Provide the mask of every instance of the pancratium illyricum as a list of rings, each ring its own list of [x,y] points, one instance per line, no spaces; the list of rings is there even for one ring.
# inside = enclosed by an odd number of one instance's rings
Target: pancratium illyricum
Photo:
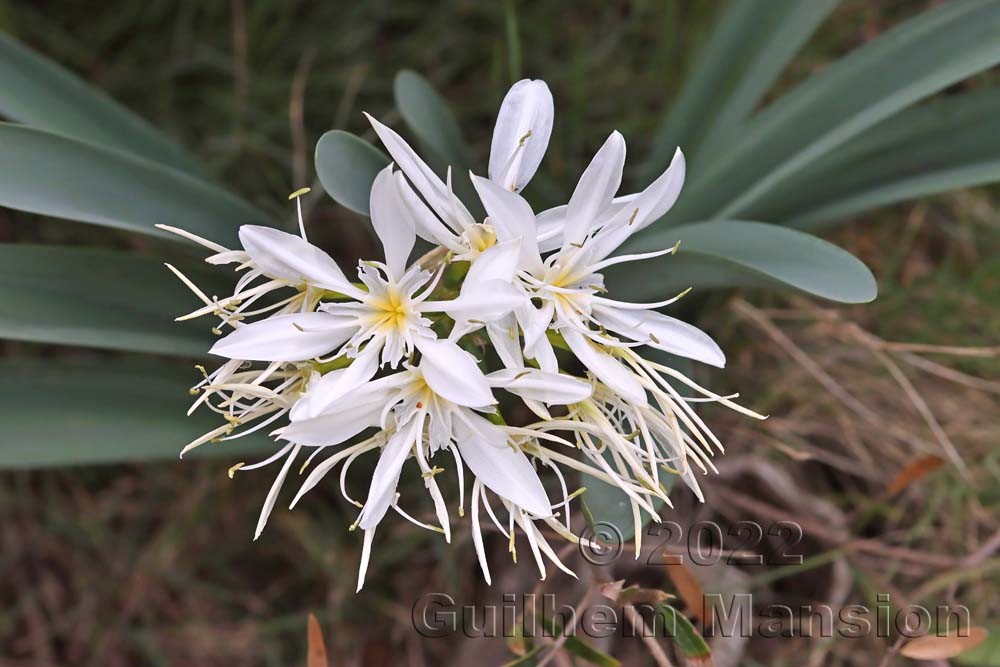
[[[701,330],[656,311],[684,295],[649,304],[624,303],[606,296],[602,271],[613,264],[656,258],[674,251],[615,256],[624,241],[665,214],[677,198],[684,180],[684,159],[679,150],[668,170],[641,193],[617,197],[625,156],[624,139],[613,132],[583,174],[567,205],[536,214],[520,193],[536,171],[546,149],[553,122],[553,99],[544,81],[521,80],[503,100],[494,131],[487,178],[469,174],[487,215],[479,221],[453,192],[450,169],[442,180],[394,130],[368,117],[394,162],[376,176],[370,195],[371,220],[383,248],[384,261],[361,261],[352,281],[329,255],[308,241],[299,205],[299,235],[251,225],[240,228],[241,249],[231,250],[178,229],[165,228],[211,249],[210,264],[234,264],[240,276],[230,297],[210,297],[171,266],[204,304],[184,317],[213,316],[220,338],[209,352],[226,360],[192,388],[195,404],[219,412],[224,423],[187,445],[181,453],[211,441],[227,440],[269,427],[278,444],[270,457],[251,465],[234,465],[229,474],[281,463],[264,504],[254,536],[259,536],[296,459],[305,478],[292,505],[339,467],[340,493],[360,511],[351,527],[364,532],[358,590],[363,585],[376,529],[390,509],[412,523],[451,538],[452,516],[445,491],[457,488],[457,516],[464,517],[468,495],[474,547],[487,582],[490,578],[483,534],[483,512],[516,557],[519,530],[544,578],[546,559],[568,572],[539,526],[575,542],[570,507],[574,477],[582,472],[620,488],[631,502],[637,525],[643,512],[657,520],[656,499],[669,503],[663,476],[676,474],[702,498],[694,470],[713,470],[711,456],[720,443],[690,405],[699,401],[716,401],[756,418],[760,416],[698,385],[678,371],[640,354],[646,346],[720,367],[725,362],[720,348]],[[403,510],[400,480],[409,465],[423,482],[433,513]],[[351,463],[367,453],[379,456],[364,500],[354,499],[347,490]],[[519,400],[537,419],[508,424],[506,406]],[[418,235],[437,247],[411,263],[410,258]],[[539,473],[550,470],[548,491]],[[467,493],[466,469],[473,480]]]

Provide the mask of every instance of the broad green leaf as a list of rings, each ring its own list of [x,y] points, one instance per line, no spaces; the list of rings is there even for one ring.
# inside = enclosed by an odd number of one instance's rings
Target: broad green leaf
[[[1000,62],[1000,4],[992,0],[956,0],[921,14],[863,46],[812,77],[759,113],[717,159],[695,174],[672,215],[679,220],[738,217],[762,200],[771,190],[824,155],[874,125],[933,93]]]
[[[743,286],[792,288],[835,301],[847,303],[863,303],[873,300],[878,292],[875,280],[868,268],[851,254],[815,236],[775,225],[742,221],[713,221],[660,229],[633,240],[621,249],[621,253],[642,252],[670,247],[680,241],[676,255],[625,264],[608,271],[609,279],[614,281],[613,292],[637,301],[664,298],[688,288],[727,287]]]
[[[410,70],[402,70],[396,76],[394,82],[394,94],[397,107],[403,119],[419,140],[421,144],[433,150],[451,166],[455,176],[466,177],[466,172],[474,166],[471,154],[462,137],[458,123],[447,104],[424,77]]]
[[[665,636],[672,639],[682,654],[690,661],[703,661],[711,656],[710,648],[704,639],[687,617],[670,605],[660,605],[657,609],[657,613],[653,623],[663,628]]]
[[[147,122],[56,63],[34,52],[0,31],[0,114],[8,119],[98,145],[122,150],[183,171],[199,174],[204,172],[196,161],[176,143]]]
[[[26,126],[0,123],[0,205],[29,212],[123,229],[144,234],[178,238],[153,227],[158,223],[176,226],[231,247],[237,242],[237,229],[242,223],[269,224],[263,214],[230,193],[185,173],[117,150],[104,148]]]
[[[5,306],[0,312],[0,338],[46,343],[197,357],[204,357],[213,341],[210,330],[212,323],[206,319],[177,323],[174,318],[201,306],[201,302],[160,262],[106,249],[2,243],[0,247],[0,302]],[[211,295],[217,280],[199,267],[192,269],[184,266],[184,272]]]
[[[378,172],[389,164],[389,158],[377,148],[354,135],[340,130],[333,130],[325,133],[316,144],[315,165],[318,176],[325,190],[334,200],[351,210],[368,216],[371,186]]]
[[[37,360],[5,360],[0,363],[0,400],[4,406],[4,436],[0,444],[0,468],[17,468],[163,460],[176,460],[181,447],[220,424],[217,414],[199,411],[190,417],[184,416],[191,399],[187,389],[199,379],[196,369],[119,357],[87,361],[51,357]],[[208,443],[191,452],[189,456],[219,456],[235,460],[249,452],[269,452],[277,446],[265,436],[254,434],[230,442]]]
[[[917,197],[1000,180],[1000,89],[986,89],[958,95],[950,95],[907,110],[873,127],[823,158],[771,193],[752,210],[755,219],[781,220],[785,224],[801,228],[814,228],[824,223],[838,220],[863,210]]]
[[[776,2],[772,0],[732,0],[718,21],[702,51],[698,55],[696,67],[687,79],[655,139],[651,153],[642,167],[641,179],[645,182],[653,180],[668,164],[676,147],[680,146],[692,160],[708,148],[733,135],[755,108],[782,70],[837,4],[838,0],[812,0],[808,2]]]

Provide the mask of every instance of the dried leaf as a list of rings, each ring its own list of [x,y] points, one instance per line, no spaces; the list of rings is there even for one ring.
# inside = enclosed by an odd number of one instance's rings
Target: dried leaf
[[[667,563],[666,568],[667,574],[674,586],[688,613],[696,619],[699,627],[704,628],[706,621],[704,614],[705,609],[703,589],[697,579],[685,563]]]
[[[980,644],[987,638],[988,633],[983,627],[971,627],[965,637],[953,634],[943,636],[927,635],[910,640],[900,649],[900,654],[911,659],[922,660],[942,660],[952,658]]]
[[[623,579],[599,585],[599,590],[602,595],[620,604],[647,604],[659,605],[666,601],[676,597],[658,589],[639,588],[636,584],[625,588]]]
[[[945,462],[939,456],[929,455],[916,460],[904,468],[891,482],[888,486],[885,495],[887,498],[893,496],[939,467]]]
[[[320,625],[314,614],[310,613],[308,617],[308,632],[307,667],[328,667],[327,653]]]

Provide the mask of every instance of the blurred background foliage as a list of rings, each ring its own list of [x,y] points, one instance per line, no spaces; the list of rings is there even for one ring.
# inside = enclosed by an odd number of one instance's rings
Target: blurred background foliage
[[[776,604],[872,604],[877,591],[892,593],[894,603],[966,604],[977,624],[998,627],[1000,440],[996,347],[1000,334],[1000,227],[995,190],[978,188],[897,205],[849,219],[827,237],[862,257],[879,279],[880,299],[869,306],[836,306],[796,296],[720,294],[700,303],[701,321],[730,354],[729,369],[703,378],[719,391],[739,390],[750,407],[773,415],[763,424],[738,423],[722,411],[706,411],[729,448],[718,478],[707,480],[705,507],[680,494],[670,518],[681,522],[795,519],[807,527],[803,568],[748,567],[692,572],[705,592],[748,590]],[[524,76],[546,78],[556,98],[556,124],[542,172],[531,188],[540,203],[552,203],[567,191],[611,126],[622,130],[636,159],[645,156],[723,5],[715,2],[364,2],[0,2],[0,29],[67,67],[174,137],[205,163],[212,174],[282,224],[293,224],[287,193],[314,182],[312,147],[326,130],[342,127],[371,140],[362,109],[398,126],[391,86],[404,67],[425,75],[452,105],[477,158],[485,157],[496,108],[510,83]],[[484,603],[504,591],[530,592],[537,585],[529,568],[509,568],[490,592],[483,589],[467,532],[450,548],[435,536],[399,524],[378,551],[365,595],[353,594],[360,543],[347,527],[354,515],[334,490],[318,491],[294,512],[277,511],[260,541],[249,543],[267,479],[250,475],[227,480],[224,462],[184,462],[151,467],[127,465],[0,473],[0,593],[0,659],[4,665],[288,665],[305,660],[305,614],[314,610],[326,631],[331,664],[498,664],[515,656],[502,640],[422,639],[411,629],[410,606],[424,591],[448,591],[462,604]],[[936,2],[920,0],[842,1],[779,78],[769,99]],[[896,637],[837,641],[754,639],[745,644],[714,644],[717,664],[875,664]],[[163,242],[118,231],[0,209],[0,242],[100,245],[157,254]],[[306,205],[311,236],[343,262],[374,253],[371,227],[315,190]],[[34,357],[57,374],[71,375],[74,361],[97,359],[113,373],[134,360],[99,352],[0,340],[4,357]],[[0,415],[17,416],[19,398],[51,389],[30,374],[5,374]],[[676,591],[675,575],[629,563],[617,563],[613,575]],[[628,664],[652,664],[640,641],[602,646]],[[563,577],[553,577],[544,590],[573,605],[581,594]],[[998,78],[991,70],[949,88],[946,95],[979,90]],[[49,429],[70,429],[54,393]],[[31,435],[7,432],[3,447],[31,447]],[[138,415],[136,438],[157,422]],[[641,179],[642,159],[629,160],[633,181]],[[66,283],[87,279],[83,265]],[[181,411],[183,395],[163,410]]]

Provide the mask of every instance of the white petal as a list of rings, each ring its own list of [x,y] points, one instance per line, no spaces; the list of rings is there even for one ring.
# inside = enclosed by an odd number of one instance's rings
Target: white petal
[[[351,393],[325,412],[315,417],[301,419],[293,415],[291,424],[276,431],[278,437],[295,443],[313,446],[322,446],[339,444],[365,430],[380,424],[382,413],[388,404],[394,401],[396,394],[370,383],[364,387]]]
[[[658,178],[617,213],[614,218],[605,224],[603,230],[594,240],[594,245],[588,244],[593,262],[599,261],[610,254],[632,235],[650,225],[660,218],[671,208],[678,198],[684,182],[686,167],[685,159],[679,148],[668,169]]]
[[[498,243],[490,247],[475,258],[471,265],[463,283],[463,292],[466,286],[480,284],[484,282],[497,280],[509,283],[513,281],[514,275],[518,267],[520,244],[519,240],[511,240],[502,243]]]
[[[553,126],[554,108],[552,95],[544,81],[523,79],[514,84],[507,93],[501,105],[492,139],[488,172],[491,180],[507,190],[520,191],[531,179],[538,167],[547,147]]]
[[[269,276],[286,280],[295,283],[308,282],[321,287],[354,296],[359,294],[359,290],[351,285],[337,264],[327,253],[296,235],[267,227],[251,225],[242,225],[239,231],[240,240],[247,253],[259,269]]]
[[[536,349],[540,343],[544,339],[555,310],[554,305],[551,300],[546,300],[538,310],[531,303],[515,312],[524,335],[524,350],[527,357],[536,358]]]
[[[488,323],[486,329],[489,338],[505,368],[524,368],[519,338],[517,320],[512,313],[496,321]]]
[[[505,369],[491,374],[487,376],[492,384],[525,398],[553,405],[567,405],[585,400],[591,396],[592,388],[589,382],[566,374],[548,372],[532,369],[517,370]]]
[[[458,232],[474,220],[464,206],[449,194],[446,184],[435,174],[398,133],[366,113],[367,118],[394,161],[438,216]],[[456,220],[455,210],[460,218]]]
[[[258,518],[254,536],[254,540],[258,539],[264,528],[276,502],[277,498],[291,465],[299,451],[299,446],[295,446],[287,457],[284,463],[272,485],[267,495]]]
[[[523,306],[528,300],[527,295],[505,280],[490,280],[482,283],[467,283],[463,285],[460,296],[453,300],[440,302],[425,302],[420,310],[443,311],[456,320],[486,322],[494,321]]]
[[[568,205],[561,205],[544,211],[536,215],[537,236],[540,252],[545,253],[559,248],[564,245],[563,229],[565,225]],[[641,193],[635,193],[614,198],[609,206],[602,212],[594,223],[593,228],[600,228],[615,217],[620,211],[637,197]]]
[[[552,516],[551,506],[539,477],[525,454],[509,445],[506,433],[499,427],[479,416],[466,411],[455,422],[456,442],[463,459],[475,477],[496,494],[540,518]]]
[[[371,190],[370,201],[370,211],[372,224],[382,244],[390,274],[393,280],[398,280],[404,273],[409,255],[415,243],[415,222],[410,209],[403,200],[398,190],[397,182],[393,176],[393,165],[391,164],[377,174]]]
[[[317,417],[336,401],[370,381],[378,369],[381,349],[375,346],[368,345],[349,366],[326,373],[316,382],[312,384],[306,392],[294,405],[290,416],[296,420]]]
[[[368,495],[361,513],[359,526],[366,531],[376,527],[395,500],[396,489],[403,464],[409,455],[416,436],[416,427],[423,424],[422,418],[415,418],[391,437],[383,450],[373,473]]]
[[[564,229],[564,243],[579,244],[586,236],[600,216],[610,205],[620,185],[625,161],[626,151],[625,142],[621,134],[615,131],[608,138],[596,154],[582,175],[574,191],[568,204]]]
[[[725,366],[725,355],[712,338],[698,328],[685,322],[654,311],[642,310],[623,310],[601,305],[595,305],[593,312],[596,319],[607,328],[633,340],[673,354],[703,362],[720,368]]]
[[[255,361],[302,361],[325,355],[337,349],[350,338],[357,329],[357,325],[353,318],[339,317],[323,312],[277,315],[242,326],[218,341],[211,348],[210,353],[228,358]]]
[[[561,333],[572,351],[577,357],[598,379],[623,398],[633,403],[643,405],[647,403],[645,391],[634,373],[605,351],[601,350],[579,332],[564,328]]]
[[[452,230],[445,226],[437,216],[417,194],[401,172],[397,171],[392,175],[396,182],[397,190],[404,204],[410,212],[417,235],[430,242],[447,247],[457,252],[461,252],[463,248],[459,242],[459,238]]]
[[[475,357],[450,341],[417,337],[415,343],[422,355],[420,370],[430,389],[440,396],[458,405],[473,407],[484,407],[496,403],[486,379],[476,362]]]
[[[471,174],[473,182],[500,242],[519,241],[521,250],[520,257],[521,266],[530,270],[541,269],[541,261],[538,251],[534,215],[529,204],[520,196],[486,179]]]

